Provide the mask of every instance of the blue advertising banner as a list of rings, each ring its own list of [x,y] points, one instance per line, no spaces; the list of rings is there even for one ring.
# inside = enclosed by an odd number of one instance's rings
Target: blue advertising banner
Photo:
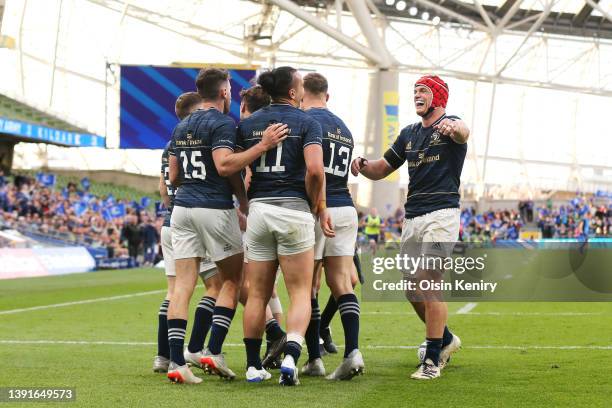
[[[172,130],[178,122],[174,109],[177,97],[184,92],[195,91],[195,80],[200,68],[140,66],[121,66],[120,115],[120,148],[141,149],[163,149],[170,138]],[[239,119],[240,91],[251,86],[250,81],[254,78],[256,73],[255,69],[230,69],[232,101],[230,114],[236,121]]]
[[[34,142],[47,143],[51,143],[74,147],[105,147],[105,138],[97,135],[72,132],[51,128],[17,120],[0,117],[0,133],[30,139]]]

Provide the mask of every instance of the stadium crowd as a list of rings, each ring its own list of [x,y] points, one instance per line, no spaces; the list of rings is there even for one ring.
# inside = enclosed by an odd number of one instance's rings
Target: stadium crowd
[[[163,218],[151,213],[137,203],[126,200],[116,199],[110,195],[102,197],[95,196],[75,183],[69,182],[65,188],[59,189],[46,185],[42,181],[32,177],[16,175],[11,183],[0,171],[0,228],[17,230],[28,235],[41,236],[70,243],[106,249],[110,258],[132,257],[136,259],[141,257],[147,265],[153,264],[158,252],[159,232]]]
[[[132,201],[115,199],[111,196],[97,197],[75,183],[68,183],[65,188],[59,189],[47,185],[33,177],[18,175],[11,182],[0,170],[0,228],[10,228],[25,232],[51,237],[72,243],[106,249],[110,258],[130,257],[141,260],[148,265],[153,264],[159,256],[159,234],[164,214],[157,214]],[[550,200],[546,206],[536,208],[532,201],[520,201],[516,209],[490,210],[478,214],[473,208],[462,209],[460,237],[462,241],[477,242],[497,240],[515,240],[519,238],[521,229],[530,222],[540,230],[542,238],[558,238],[603,237],[612,236],[612,205],[608,198],[608,206],[595,203],[595,198],[578,195],[565,205],[554,206]],[[367,244],[369,218],[379,218],[379,222],[372,229],[379,237],[378,242],[399,242],[404,212],[402,208],[398,208],[391,216],[381,217],[372,210],[359,213],[359,243]]]
[[[584,195],[578,195],[564,205],[554,206],[550,199],[544,207],[535,207],[533,201],[520,201],[516,209],[495,210],[491,209],[482,213],[477,213],[474,208],[463,208],[461,214],[460,240],[467,242],[482,242],[498,240],[517,240],[520,236],[521,229],[530,223],[541,231],[541,238],[565,238],[608,237],[612,236],[612,199],[600,199],[598,204],[596,197],[588,197]],[[391,217],[379,217],[372,209],[369,213],[359,212],[360,226],[359,230],[361,242],[365,242],[369,234],[366,230],[373,215],[380,218],[379,226],[372,229],[379,232],[379,242],[399,241],[404,213],[402,208],[398,208]],[[601,203],[607,201],[607,205]]]

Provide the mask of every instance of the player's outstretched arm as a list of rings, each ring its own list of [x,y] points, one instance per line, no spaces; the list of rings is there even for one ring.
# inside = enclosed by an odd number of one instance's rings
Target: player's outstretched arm
[[[265,152],[273,148],[287,138],[288,128],[287,124],[277,123],[269,126],[265,130],[261,140],[257,144],[242,152],[233,152],[229,149],[220,148],[213,151],[213,159],[218,172],[223,177],[227,177],[240,171],[257,159]]]
[[[391,167],[387,161],[383,158],[376,160],[368,160],[362,157],[358,157],[353,160],[351,167],[351,171],[354,176],[361,174],[367,178],[373,180],[379,180],[386,177],[394,171],[396,170]]]

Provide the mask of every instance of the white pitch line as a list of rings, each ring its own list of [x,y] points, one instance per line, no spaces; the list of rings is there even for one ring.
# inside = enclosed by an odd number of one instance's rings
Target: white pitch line
[[[501,345],[474,345],[472,346],[461,346],[465,349],[480,349],[503,350],[520,350],[537,349],[548,350],[546,349],[555,350],[579,350],[583,349],[600,350],[612,350],[612,345],[601,346],[589,345],[578,345],[556,346],[549,346],[531,345],[523,346]],[[376,349],[416,349],[420,346],[377,345],[369,345],[365,348]]]
[[[100,345],[123,346],[156,346],[158,342],[146,342],[124,341],[90,341],[68,340],[0,340],[0,344],[14,344],[18,345],[25,344],[65,345]],[[224,343],[224,346],[235,347],[244,346],[244,344],[232,343]]]
[[[461,314],[464,316],[554,316],[601,316],[605,313],[599,312],[480,312],[460,313],[458,311],[450,314]],[[391,315],[404,316],[409,315],[414,312],[407,310],[404,312],[396,312],[374,311],[369,312],[367,311],[362,311],[360,315]]]
[[[472,312],[468,314],[475,317],[480,315],[487,316],[596,316],[594,315],[600,316],[604,314],[600,312]]]
[[[466,304],[458,310],[457,309],[456,314],[467,314],[471,312],[478,304],[479,303],[471,302]]]
[[[28,345],[29,344],[52,345],[98,345],[121,346],[156,346],[157,342],[142,342],[120,341],[82,341],[60,340],[0,340],[0,344]],[[499,345],[474,345],[472,346],[464,346],[465,349],[479,349],[502,350],[527,350],[531,349],[552,350],[612,350],[612,345],[599,346],[593,345],[576,345],[554,346],[529,345],[525,346]],[[416,349],[420,346],[396,345],[369,345],[364,348],[371,349]],[[244,347],[244,344],[234,343],[225,343],[224,346],[231,347]],[[337,347],[344,348],[342,344]]]
[[[167,292],[166,288],[161,290],[156,290],[152,291],[140,292],[129,294],[114,296],[89,299],[77,301],[68,302],[53,304],[37,306],[31,307],[0,311],[0,315],[4,315],[39,310],[85,304],[117,300],[162,293]]]

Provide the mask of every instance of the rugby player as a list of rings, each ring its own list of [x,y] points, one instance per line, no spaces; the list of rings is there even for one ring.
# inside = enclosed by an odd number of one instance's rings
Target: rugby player
[[[270,123],[286,124],[288,132],[285,140],[274,149],[251,164],[252,177],[249,191],[250,207],[246,235],[249,263],[249,294],[244,313],[244,338],[247,354],[247,380],[255,382],[265,380],[248,374],[263,371],[260,356],[265,309],[271,296],[277,269],[280,264],[290,299],[290,305],[287,315],[287,335],[279,382],[282,386],[299,384],[296,364],[300,356],[304,335],[310,319],[311,309],[310,297],[314,262],[314,224],[313,213],[318,216],[324,233],[328,236],[333,236],[333,230],[325,204],[325,179],[321,141],[321,125],[299,109],[304,91],[302,78],[295,68],[283,66],[261,74],[257,82],[272,99],[272,104],[258,111],[240,123],[238,129],[238,144],[245,148],[251,148],[260,142],[263,131]]]
[[[232,378],[236,375],[226,365],[221,349],[235,312],[242,281],[243,250],[237,214],[233,206],[232,192],[237,195],[242,211],[247,211],[248,205],[240,174],[222,174],[216,164],[219,152],[233,151],[235,144],[235,122],[227,115],[231,102],[231,88],[228,71],[214,68],[200,70],[196,79],[196,87],[203,100],[202,109],[197,110],[180,122],[174,130],[171,145],[169,163],[169,177],[172,184],[180,187],[177,192],[171,218],[172,240],[176,272],[176,280],[168,311],[168,333],[171,361],[168,372],[168,378],[175,382],[198,383],[202,380],[192,374],[184,359],[183,348],[189,302],[196,284],[200,260],[208,255],[216,265],[223,283],[214,307],[210,337],[201,363],[223,377]]]
[[[364,366],[363,358],[358,348],[360,305],[354,293],[351,277],[353,269],[353,258],[357,236],[358,218],[348,187],[348,176],[354,144],[352,135],[342,120],[327,109],[328,93],[328,83],[325,77],[318,73],[309,73],[304,78],[304,97],[301,103],[305,113],[321,125],[324,169],[326,178],[326,199],[329,213],[336,236],[327,238],[319,226],[315,227],[315,260],[323,263],[327,283],[338,305],[345,334],[345,343],[344,360],[334,372],[325,378],[331,380],[348,380],[363,372]],[[313,376],[325,376],[325,370],[320,353],[319,346],[320,312],[315,290],[311,297],[312,314],[306,337],[309,359],[301,370],[303,374]]]
[[[281,328],[282,317],[283,315],[281,303],[276,291],[276,280],[271,298],[266,309],[265,329],[266,335],[266,350],[262,363],[264,369],[279,368],[281,363],[280,358],[270,359],[265,359],[271,350],[278,350],[274,354],[282,352],[285,340],[285,333]],[[240,113],[240,119],[243,120],[247,118],[256,111],[270,104],[271,100],[270,96],[257,84],[247,89],[243,89],[240,93],[241,98]],[[245,278],[240,300],[242,304],[246,304],[246,300],[248,295],[248,255],[246,249],[244,258],[245,266]],[[250,184],[251,174],[250,167],[245,167],[245,186],[248,192]],[[286,132],[286,126],[281,129],[283,136]],[[272,125],[269,130],[276,129],[276,125]]]
[[[169,181],[169,142],[163,151],[159,189],[166,211],[161,232],[162,250],[168,287],[167,293],[158,313],[158,353],[154,360],[153,367],[153,372],[167,372],[170,360],[168,340],[167,313],[170,296],[174,289],[175,273],[170,221],[176,190]],[[201,367],[200,359],[205,338],[212,322],[212,314],[216,299],[221,287],[221,281],[213,262],[202,261],[200,265],[200,275],[206,287],[206,292],[196,308],[191,336],[185,355],[186,361]],[[201,108],[202,100],[197,92],[186,92],[178,97],[175,104],[175,112],[178,118],[182,120],[197,109]]]
[[[379,160],[369,160],[359,157],[352,162],[351,170],[354,175],[361,174],[372,180],[380,180],[399,168],[404,162],[408,162],[409,181],[407,199],[405,205],[405,218],[402,230],[402,253],[413,252],[409,247],[416,248],[417,253],[432,257],[446,257],[452,253],[453,243],[457,241],[460,227],[459,192],[460,177],[467,149],[467,142],[470,132],[465,123],[456,116],[447,116],[446,109],[449,92],[448,85],[437,76],[425,76],[416,81],[414,88],[414,101],[416,112],[421,118],[421,122],[412,124],[404,128],[390,149]],[[452,334],[446,325],[448,311],[440,293],[406,293],[421,321],[425,322],[427,347],[424,358],[412,378],[425,380],[437,378],[449,360],[452,353],[458,350],[461,344],[459,337]],[[423,269],[416,272],[416,278],[441,281],[443,271]]]

